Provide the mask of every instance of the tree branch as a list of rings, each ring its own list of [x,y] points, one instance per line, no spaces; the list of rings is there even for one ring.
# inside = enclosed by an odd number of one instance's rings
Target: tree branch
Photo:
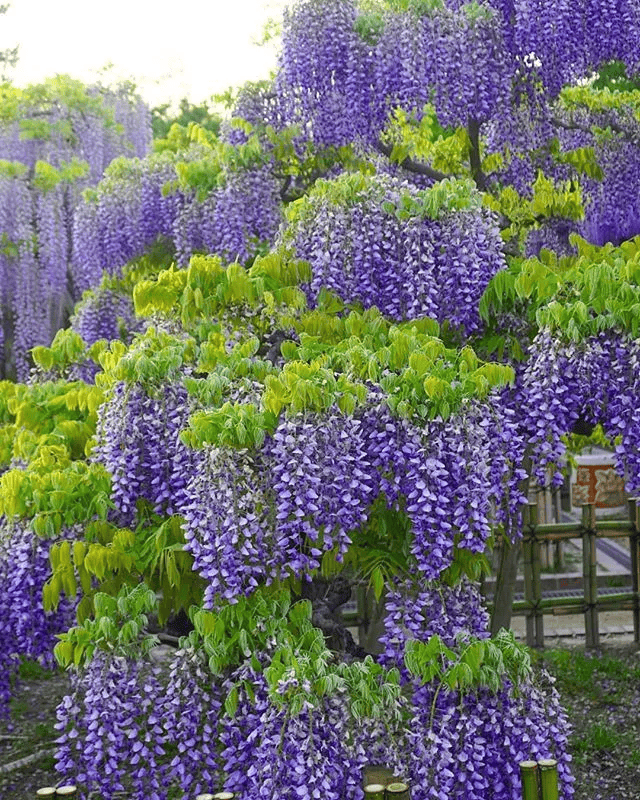
[[[428,165],[414,160],[407,156],[403,161],[399,163],[399,166],[408,171],[423,175],[438,181],[455,176],[443,173],[433,168]],[[390,159],[393,148],[378,140],[374,145],[376,150]]]
[[[564,120],[559,117],[550,117],[550,120],[553,124],[566,130],[575,130],[590,134],[593,134],[593,125],[581,124],[573,120],[569,121]],[[612,121],[603,121],[603,126],[597,125],[597,127],[607,127],[613,132],[618,134],[625,140],[637,146],[639,143],[639,136],[631,131],[624,128],[618,124]]]
[[[479,137],[480,125],[475,118],[469,118],[467,125],[467,131],[470,143],[469,157],[471,174],[474,181],[478,189],[483,192],[488,191],[488,179],[481,167],[480,144]]]

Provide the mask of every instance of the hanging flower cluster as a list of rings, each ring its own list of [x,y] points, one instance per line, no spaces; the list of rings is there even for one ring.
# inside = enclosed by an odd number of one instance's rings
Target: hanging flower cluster
[[[125,776],[134,797],[159,799],[164,796],[159,765],[165,753],[165,735],[160,723],[157,705],[162,694],[162,686],[157,675],[140,661],[118,656],[110,656],[99,650],[85,670],[74,675],[74,692],[63,699],[57,710],[58,721],[56,727],[59,732],[56,768],[78,784],[95,786],[106,799],[125,791]]]
[[[441,185],[422,191],[390,175],[362,176],[344,175],[330,182],[320,181],[309,194],[292,208],[280,240],[312,266],[312,279],[305,292],[313,304],[324,286],[348,302],[359,302],[366,308],[376,305],[390,319],[413,319],[428,316],[462,329],[468,334],[478,331],[480,320],[477,310],[480,298],[492,277],[506,266],[498,227],[493,217],[464,182]]]
[[[118,159],[107,170],[104,178],[93,192],[87,193],[76,209],[73,224],[72,276],[78,292],[97,286],[104,272],[114,276],[130,260],[140,255],[160,237],[170,238],[181,201],[176,195],[163,196],[163,186],[175,177],[174,162],[170,156],[150,156],[144,159]]]
[[[84,672],[73,674],[73,692],[64,698],[58,708],[56,769],[66,778],[97,791],[107,800],[124,791],[136,800],[163,800],[176,785],[189,797],[218,788],[233,792],[243,800],[272,797],[274,793],[290,793],[311,800],[321,795],[332,800],[362,800],[362,771],[367,759],[364,747],[351,726],[347,697],[328,697],[321,708],[291,716],[268,700],[266,678],[247,663],[234,670],[225,681],[213,678],[206,668],[201,650],[179,649],[164,676],[160,669],[127,658],[97,652]],[[231,686],[242,680],[251,682],[252,698],[244,688],[238,692],[238,703],[233,715],[226,714],[222,704]],[[282,693],[291,687],[291,680],[281,682]]]
[[[639,348],[637,340],[613,330],[603,332],[579,343],[569,342],[543,329],[534,340],[531,359],[523,373],[522,392],[522,413],[528,427],[537,479],[540,485],[545,485],[547,469],[558,465],[565,450],[563,436],[571,431],[579,419],[592,424],[600,422],[608,438],[613,441],[620,437],[615,454],[616,468],[625,478],[629,492],[640,488],[640,413],[637,408]],[[556,471],[553,481],[558,486],[562,481],[562,474]]]
[[[151,503],[155,512],[171,514],[182,505],[184,487],[190,473],[189,464],[194,456],[179,439],[179,433],[186,425],[190,409],[186,390],[182,386],[168,383],[155,391],[146,391],[142,385],[119,383],[114,389],[111,401],[102,408],[96,434],[96,445],[93,458],[104,465],[112,476],[112,499],[124,524],[130,524],[135,515],[137,500],[143,499]]]
[[[142,327],[140,319],[136,318],[132,301],[129,294],[107,286],[100,286],[86,294],[76,306],[70,322],[71,329],[78,333],[88,346],[101,339],[109,340],[120,339],[129,343],[134,332],[140,331]]]
[[[390,668],[401,666],[403,688],[394,714],[385,718],[357,718],[350,697],[343,689],[315,697],[310,681],[286,668],[273,688],[268,677],[275,641],[228,671],[226,677],[212,675],[206,666],[206,654],[216,648],[196,646],[192,635],[176,653],[167,669],[97,650],[85,671],[73,674],[73,690],[58,707],[57,771],[108,800],[125,791],[134,800],[150,797],[163,800],[179,789],[189,797],[223,788],[243,800],[281,795],[308,799],[363,800],[363,769],[370,763],[384,763],[410,782],[416,800],[445,796],[454,800],[492,796],[517,799],[522,795],[517,762],[531,758],[557,758],[563,797],[573,796],[567,740],[569,725],[551,683],[531,673],[526,656],[506,633],[499,644],[486,643],[479,603],[469,609],[463,591],[443,589],[419,592],[417,608],[398,593],[392,593],[389,620],[406,611],[411,631],[392,621],[385,656]],[[404,648],[409,642],[423,648],[438,647],[437,662],[474,663],[472,653],[487,644],[485,669],[490,673],[496,652],[510,670],[521,669],[517,687],[503,673],[496,685],[463,692],[437,679],[420,679],[420,667],[412,663],[410,674],[404,666]],[[297,694],[303,701],[295,712],[288,710],[287,699]],[[441,628],[444,639],[434,639]]]
[[[307,133],[316,144],[338,146],[356,141],[376,142],[394,106],[420,114],[426,103],[433,103],[442,124],[466,127],[470,119],[480,124],[506,115],[516,95],[541,90],[546,97],[556,97],[564,85],[586,75],[606,61],[620,60],[632,74],[638,67],[636,38],[640,25],[640,12],[634,0],[600,0],[579,6],[567,0],[551,7],[537,0],[515,3],[510,0],[494,0],[485,4],[462,3],[457,0],[430,3],[406,2],[401,11],[391,8],[384,12],[359,12],[353,0],[302,0],[284,15],[280,69],[275,84],[285,119],[307,126]]]
[[[464,582],[453,588],[434,584],[416,587],[408,583],[391,591],[385,602],[385,632],[381,640],[385,648],[380,658],[388,666],[398,666],[406,683],[412,683],[410,722],[405,728],[401,752],[405,754],[404,773],[417,789],[417,797],[475,798],[498,797],[519,800],[522,790],[516,765],[523,759],[558,758],[563,797],[573,795],[573,777],[569,771],[568,719],[551,684],[539,685],[524,675],[516,688],[507,680],[497,692],[484,689],[471,693],[464,693],[436,681],[422,683],[410,674],[405,665],[405,649],[416,642],[429,643],[435,635],[447,647],[471,653],[479,640],[488,639],[488,615],[477,587]]]
[[[428,641],[431,636],[438,635],[447,646],[453,647],[458,639],[484,638],[488,637],[489,616],[478,588],[466,580],[453,588],[441,585],[429,584],[417,589],[408,581],[391,589],[385,599],[384,633],[379,641],[384,648],[379,660],[387,666],[404,667],[404,651],[409,640]]]
[[[427,685],[416,687],[412,697],[412,718],[405,745],[408,754],[406,770],[411,785],[419,788],[411,793],[419,800],[436,797],[442,798],[483,800],[488,797],[499,797],[508,800],[519,800],[523,794],[517,764],[524,760],[550,758],[558,759],[559,781],[563,797],[572,798],[574,780],[569,767],[568,719],[551,684],[543,689],[525,681],[518,688],[507,686],[496,694],[485,690],[461,696],[459,692]]]
[[[277,182],[264,167],[230,172],[219,187],[208,192],[204,198],[199,198],[196,189],[175,189],[168,192],[166,187],[175,181],[177,161],[187,161],[203,155],[197,148],[190,153],[180,153],[179,159],[171,153],[155,154],[142,160],[122,160],[113,164],[94,193],[86,195],[76,212],[74,222],[72,271],[75,283],[82,290],[98,285],[103,273],[118,275],[127,262],[144,254],[158,239],[165,241],[181,265],[186,265],[191,255],[198,252],[217,255],[229,262],[249,260],[265,242],[272,242],[280,222],[280,202]]]
[[[495,398],[443,421],[416,424],[393,416],[379,399],[352,416],[333,408],[327,413],[284,416],[259,450],[208,446],[195,454],[181,442],[178,434],[186,424],[189,408],[184,388],[169,383],[158,397],[139,386],[119,383],[100,413],[94,457],[107,468],[113,479],[113,501],[125,524],[131,524],[138,499],[152,503],[156,512],[178,513],[184,517],[186,546],[194,559],[194,569],[206,580],[205,605],[211,607],[252,591],[261,583],[292,574],[300,577],[319,567],[322,554],[335,549],[339,561],[349,549],[352,533],[367,523],[373,502],[383,493],[388,505],[407,514],[412,530],[410,550],[417,570],[428,579],[437,579],[454,559],[454,543],[472,552],[482,552],[494,523],[514,514],[523,499],[517,485],[524,474],[515,467],[525,449],[514,415]]]

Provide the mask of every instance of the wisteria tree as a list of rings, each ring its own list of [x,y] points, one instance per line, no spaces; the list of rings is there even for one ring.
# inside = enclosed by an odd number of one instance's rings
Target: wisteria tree
[[[89,793],[167,798],[225,789],[243,798],[361,798],[364,766],[384,763],[411,783],[413,798],[520,798],[518,760],[557,757],[564,798],[572,795],[567,719],[550,684],[530,667],[528,656],[484,609],[477,585],[496,533],[516,542],[529,481],[544,482],[576,423],[601,424],[631,490],[640,486],[638,376],[638,100],[640,3],[439,2],[435,0],[300,0],[284,16],[281,64],[273,82],[246,87],[221,135],[176,126],[146,159],[118,162],[75,211],[73,273],[89,292],[51,346],[32,351],[39,370],[28,385],[5,383],[0,398],[1,604],[17,611],[1,618],[3,688],[20,655],[50,660],[54,633],[63,631],[55,656],[74,673],[74,690],[59,707],[58,770]],[[378,603],[384,631],[371,653],[353,640],[337,611],[358,589],[369,591]],[[188,612],[190,627],[167,670],[153,665],[148,614],[164,622],[177,611]]]
[[[151,143],[150,112],[129,86],[123,85],[117,89],[89,88],[62,75],[41,84],[19,89],[5,83],[0,89],[0,305],[0,376],[27,379],[30,367],[29,350],[36,345],[49,345],[56,331],[68,322],[69,313],[85,288],[72,269],[72,235],[74,211],[84,190],[101,179],[106,166],[117,156],[145,156]]]

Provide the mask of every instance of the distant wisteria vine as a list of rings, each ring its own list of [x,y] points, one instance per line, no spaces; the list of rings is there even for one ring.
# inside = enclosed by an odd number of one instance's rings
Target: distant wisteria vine
[[[50,541],[34,535],[33,531],[23,524],[9,522],[5,517],[0,517],[0,606],[3,610],[0,623],[0,717],[8,716],[12,682],[16,680],[21,659],[37,660],[44,668],[54,668],[53,647],[56,642],[56,635],[68,629],[75,619],[75,600],[63,599],[56,612],[44,611],[42,594],[44,583],[50,578],[49,557]]]
[[[74,280],[70,270],[73,217],[83,189],[99,181],[106,166],[118,155],[144,155],[150,146],[150,121],[148,108],[127,89],[122,91],[89,89],[68,79],[59,78],[42,86],[15,91],[15,108],[5,115],[0,131],[0,236],[2,241],[0,262],[0,374],[26,380],[30,366],[28,352],[35,344],[48,345],[56,331],[64,325],[72,303],[86,286]]]

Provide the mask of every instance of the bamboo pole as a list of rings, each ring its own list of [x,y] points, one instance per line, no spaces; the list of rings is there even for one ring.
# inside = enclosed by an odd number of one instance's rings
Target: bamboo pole
[[[519,763],[522,786],[522,796],[523,800],[539,800],[538,777],[538,764],[534,761],[524,761]]]
[[[232,800],[235,796],[233,792],[221,791],[213,795],[214,800]]]
[[[56,787],[42,787],[36,791],[36,797],[54,797],[56,793]]]
[[[539,538],[545,538],[549,535],[558,536],[558,538],[577,538],[580,534],[581,528],[581,524],[577,522],[572,522],[570,523],[559,523],[541,524],[537,526],[536,533]]]
[[[387,785],[385,793],[385,800],[410,800],[409,786],[403,782],[395,782]]]
[[[369,784],[364,787],[364,792],[367,800],[384,800],[385,789],[383,785],[378,783]]]
[[[597,572],[596,549],[595,514],[595,505],[587,504],[582,507],[583,545],[583,568],[585,615],[585,645],[587,649],[596,649],[599,645],[597,597]]]
[[[638,549],[640,542],[640,504],[637,497],[629,500],[628,506],[630,521],[632,529],[629,538],[631,561],[632,585],[632,589],[634,597],[633,602],[633,612],[634,640],[636,644],[640,644],[640,610],[639,587],[639,554]]]
[[[196,796],[195,800],[214,800],[214,795],[210,793],[204,793]]]
[[[558,771],[557,761],[554,759],[544,759],[538,761],[538,765],[540,777],[541,800],[559,800]]]
[[[614,536],[618,534],[628,534],[633,528],[633,517],[627,520],[604,520],[596,521],[596,529],[598,533],[607,536]],[[630,505],[633,501],[629,501]]]
[[[77,787],[74,785],[64,785],[56,789],[56,797],[62,797],[73,798],[77,796]]]

